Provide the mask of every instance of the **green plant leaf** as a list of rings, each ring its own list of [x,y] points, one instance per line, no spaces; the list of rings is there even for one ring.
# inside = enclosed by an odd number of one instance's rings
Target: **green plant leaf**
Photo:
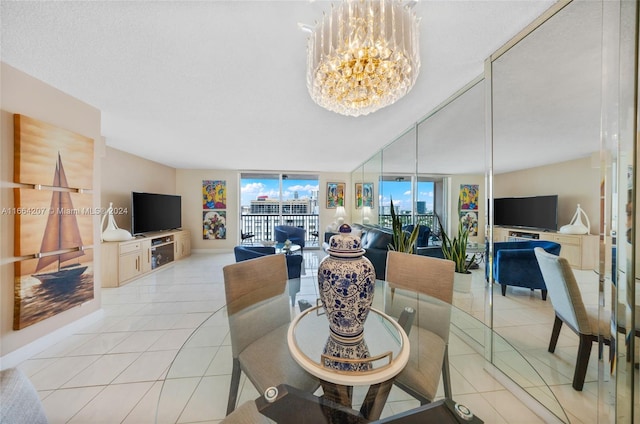
[[[388,246],[389,250],[397,251],[407,253],[415,253],[415,247],[419,231],[419,226],[415,225],[411,234],[407,234],[402,228],[402,223],[399,216],[395,212],[392,197],[391,200],[391,208],[392,230],[393,231],[392,242]]]

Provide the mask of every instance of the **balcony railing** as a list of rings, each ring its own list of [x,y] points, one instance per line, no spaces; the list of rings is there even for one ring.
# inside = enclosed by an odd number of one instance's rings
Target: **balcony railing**
[[[261,214],[243,214],[241,217],[241,226],[243,233],[248,233],[255,234],[251,241],[258,242],[269,240],[275,240],[274,229],[275,225],[289,225],[305,229],[305,245],[313,245],[318,243],[318,238],[319,218],[317,214],[293,214],[289,215]]]
[[[323,239],[323,235],[319,230],[319,216],[316,214],[295,214],[290,215],[262,214],[243,214],[241,217],[241,226],[243,233],[255,234],[251,242],[259,242],[267,240],[275,240],[274,229],[275,225],[289,225],[304,228],[306,233],[305,240],[305,244],[309,246],[318,245],[318,239]],[[428,214],[420,214],[416,215],[416,222],[422,225],[426,225],[430,227],[433,235],[439,235],[439,227],[433,213]],[[379,215],[379,225],[387,228],[391,228],[391,215]],[[413,215],[403,214],[398,214],[403,225],[407,225],[413,222]]]
[[[432,233],[439,234],[439,226],[437,222],[433,213],[427,214],[415,214],[416,222],[421,225],[425,225],[431,228]],[[392,228],[391,214],[379,215],[379,225],[388,228]],[[413,219],[412,215],[408,214],[397,214],[403,226],[413,223]]]

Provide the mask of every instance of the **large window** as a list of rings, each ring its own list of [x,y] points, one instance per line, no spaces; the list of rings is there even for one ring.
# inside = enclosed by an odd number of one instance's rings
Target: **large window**
[[[243,232],[254,234],[253,240],[258,242],[264,240],[273,240],[273,226],[278,225],[291,225],[305,229],[310,242],[317,240],[318,222],[318,192],[319,184],[317,175],[263,173],[242,173],[241,178],[241,227]]]
[[[415,222],[427,225],[434,229],[433,215],[434,211],[434,181],[419,179],[416,184],[415,195],[413,189],[413,181],[410,176],[404,177],[386,177],[380,183],[380,190],[379,199],[381,223],[385,226],[390,226],[391,200],[393,201],[395,212],[401,219],[404,224],[414,223],[413,216],[415,216]]]

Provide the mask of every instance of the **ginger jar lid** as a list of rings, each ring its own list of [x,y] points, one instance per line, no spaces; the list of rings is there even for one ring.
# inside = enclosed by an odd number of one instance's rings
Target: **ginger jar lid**
[[[329,247],[327,250],[331,256],[351,258],[349,257],[357,257],[361,256],[365,253],[365,249],[362,247],[360,238],[351,234],[351,227],[347,224],[342,224],[339,228],[339,234],[335,235],[330,238]]]

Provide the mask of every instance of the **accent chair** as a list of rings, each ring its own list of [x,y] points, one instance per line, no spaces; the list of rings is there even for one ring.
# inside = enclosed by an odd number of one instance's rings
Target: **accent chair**
[[[555,313],[555,319],[548,350],[550,354],[554,352],[563,322],[579,336],[579,344],[572,385],[575,390],[582,391],[588,365],[592,344],[598,342],[598,338],[602,337],[605,344],[610,345],[611,334],[609,313],[599,317],[598,309],[585,307],[579,287],[572,270],[567,259],[549,253],[537,246],[534,251],[547,287]]]
[[[285,242],[288,239],[294,244],[301,246],[301,253],[305,246],[306,234],[306,230],[303,228],[287,225],[278,225],[274,227],[275,234],[275,238],[276,242],[281,243]]]
[[[532,290],[540,289],[542,293],[542,299],[546,301],[547,295],[547,288],[539,267],[538,262],[534,253],[534,248],[538,247],[542,248],[549,253],[556,255],[560,254],[561,245],[555,242],[540,240],[533,240],[529,241],[494,242],[493,263],[493,276],[495,281],[501,285],[501,292],[504,297],[506,293],[507,286],[515,286],[528,288]],[[485,258],[487,265],[489,262],[488,242],[486,248]],[[485,277],[488,282],[489,274],[489,267],[485,266]]]

